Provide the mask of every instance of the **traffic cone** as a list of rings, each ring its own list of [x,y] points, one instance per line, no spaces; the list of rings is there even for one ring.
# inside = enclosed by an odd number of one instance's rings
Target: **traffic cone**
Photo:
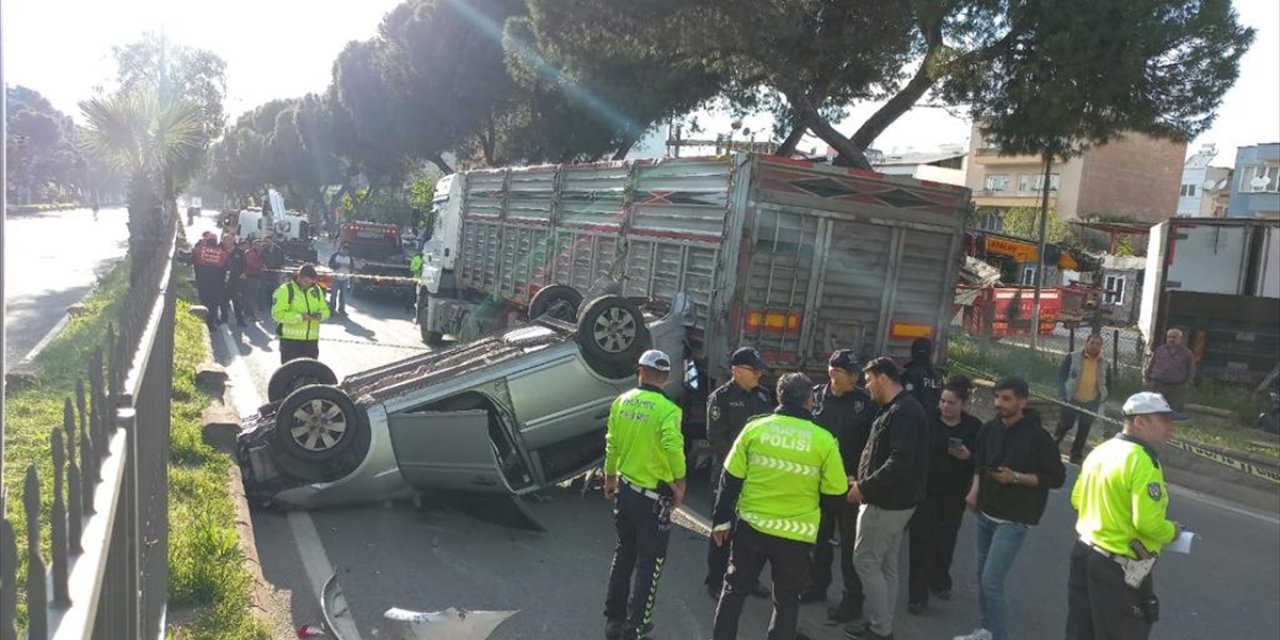
[[[314,638],[327,636],[326,632],[320,627],[309,625],[302,625],[297,630],[297,637],[300,639]]]

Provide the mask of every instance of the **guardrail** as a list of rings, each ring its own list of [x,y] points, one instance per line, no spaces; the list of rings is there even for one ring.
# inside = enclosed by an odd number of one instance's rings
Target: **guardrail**
[[[178,218],[166,216],[147,234],[140,255],[133,255],[131,286],[103,346],[89,358],[85,381],[77,381],[75,396],[65,399],[63,424],[50,431],[53,478],[41,480],[34,464],[27,468],[21,499],[26,518],[24,546],[28,564],[25,578],[26,637],[33,639],[164,638],[168,582],[168,467],[176,295],[171,277]],[[18,639],[18,539],[8,518],[0,518],[0,640]],[[46,526],[50,533],[50,558],[48,564],[40,550],[41,533]],[[52,492],[48,524],[42,520],[41,491]]]

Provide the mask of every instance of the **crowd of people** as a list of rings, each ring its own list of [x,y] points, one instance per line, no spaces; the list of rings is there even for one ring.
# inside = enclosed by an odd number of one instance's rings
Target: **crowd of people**
[[[731,354],[731,379],[708,397],[707,434],[713,456],[714,503],[706,585],[715,601],[713,640],[737,639],[740,616],[748,596],[773,597],[768,639],[795,640],[801,604],[827,601],[835,556],[840,558],[842,594],[826,614],[849,640],[894,639],[901,542],[908,538],[907,610],[913,615],[925,611],[931,599],[950,600],[954,586],[951,563],[966,507],[976,521],[978,627],[955,640],[1005,640],[1009,638],[1010,600],[1004,584],[1022,546],[1045,512],[1050,490],[1064,486],[1067,471],[1058,448],[1066,431],[1078,429],[1070,460],[1084,463],[1070,500],[1079,513],[1076,546],[1071,552],[1067,639],[1146,639],[1159,613],[1149,571],[1162,547],[1176,540],[1182,529],[1167,519],[1167,491],[1154,447],[1167,441],[1178,415],[1159,393],[1140,392],[1124,403],[1124,431],[1081,460],[1091,415],[1106,398],[1106,366],[1099,341],[1091,338],[1080,352],[1067,355],[1060,372],[1060,392],[1066,407],[1054,438],[1030,406],[1028,382],[1012,376],[993,385],[995,417],[984,424],[967,411],[972,382],[958,376],[946,381],[931,364],[932,343],[917,339],[905,369],[886,356],[863,364],[852,350],[837,350],[829,357],[826,384],[816,385],[803,373],[782,374],[774,392],[760,385],[767,366],[755,349],[743,348]],[[654,629],[653,608],[670,535],[671,513],[683,503],[687,490],[681,408],[663,394],[672,367],[668,355],[650,350],[637,363],[639,387],[620,396],[611,408],[606,432],[605,495],[613,501],[617,539],[605,611],[607,640],[638,640]],[[759,581],[766,564],[770,569],[772,589]]]

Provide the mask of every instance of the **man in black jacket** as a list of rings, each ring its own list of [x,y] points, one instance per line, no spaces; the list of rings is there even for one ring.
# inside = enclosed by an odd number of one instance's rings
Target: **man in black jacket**
[[[830,355],[828,370],[829,383],[814,387],[815,406],[812,420],[837,438],[847,477],[856,477],[858,463],[878,408],[867,392],[858,386],[861,370],[861,363],[852,349],[840,349]],[[862,586],[852,562],[858,508],[844,501],[832,511],[823,512],[806,588],[800,602],[824,602],[833,577],[831,567],[834,554],[831,542],[834,532],[839,531],[839,554],[841,574],[843,581],[843,595],[839,605],[828,610],[828,618],[836,622],[850,622],[861,617],[863,597]]]
[[[922,405],[903,388],[901,374],[891,358],[880,357],[868,364],[864,371],[871,398],[881,406],[861,455],[856,482],[852,484],[848,496],[850,503],[860,503],[853,562],[863,586],[868,624],[864,626],[850,625],[844,629],[844,637],[854,640],[877,640],[892,639],[893,615],[897,599],[899,550],[905,529],[917,505],[924,496],[928,469],[928,419]]]
[[[1046,506],[1049,490],[1061,487],[1065,480],[1065,470],[1054,439],[1042,428],[1039,412],[1027,408],[1029,389],[1025,380],[1015,377],[1002,380],[994,387],[997,417],[980,428],[974,452],[975,474],[965,503],[978,514],[978,565],[981,626],[962,638],[970,640],[1008,640],[1009,605],[1005,587],[1005,580],[1030,528],[1038,523]]]
[[[760,383],[768,367],[755,348],[741,347],[731,354],[731,380],[715,390],[707,397],[707,436],[713,455],[711,479],[713,490],[719,491],[724,462],[738,435],[751,418],[771,413],[775,406],[773,393]],[[714,599],[719,599],[729,561],[730,551],[728,546],[717,545],[709,540],[708,557],[708,571],[704,581],[709,594]],[[768,588],[758,583],[751,594],[762,599],[770,595]]]
[[[912,344],[910,351],[910,360],[903,370],[903,385],[906,391],[912,394],[927,411],[933,411],[938,405],[944,385],[943,376],[932,366],[933,342],[928,338],[917,338]]]

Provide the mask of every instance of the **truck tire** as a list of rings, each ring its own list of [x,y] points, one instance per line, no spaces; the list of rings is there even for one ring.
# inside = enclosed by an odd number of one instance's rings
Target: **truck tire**
[[[318,463],[330,461],[347,449],[369,429],[366,416],[344,392],[336,386],[322,385],[310,385],[296,389],[287,396],[277,411],[274,437],[280,448],[292,457],[304,462]]]
[[[270,378],[267,391],[268,402],[277,402],[284,399],[295,390],[303,386],[318,384],[329,385],[336,385],[338,381],[336,376],[330,367],[317,360],[309,358],[301,358],[287,362],[275,371]]]
[[[634,374],[639,357],[644,351],[650,348],[651,340],[642,312],[635,303],[625,298],[613,296],[606,296],[595,299],[586,305],[579,314],[577,340],[585,361],[592,370],[601,376],[612,379],[626,378]]]
[[[583,301],[583,295],[572,287],[565,285],[553,284],[541,288],[534,295],[529,304],[527,315],[528,319],[534,319],[547,314],[554,319],[572,323],[576,318]]]

